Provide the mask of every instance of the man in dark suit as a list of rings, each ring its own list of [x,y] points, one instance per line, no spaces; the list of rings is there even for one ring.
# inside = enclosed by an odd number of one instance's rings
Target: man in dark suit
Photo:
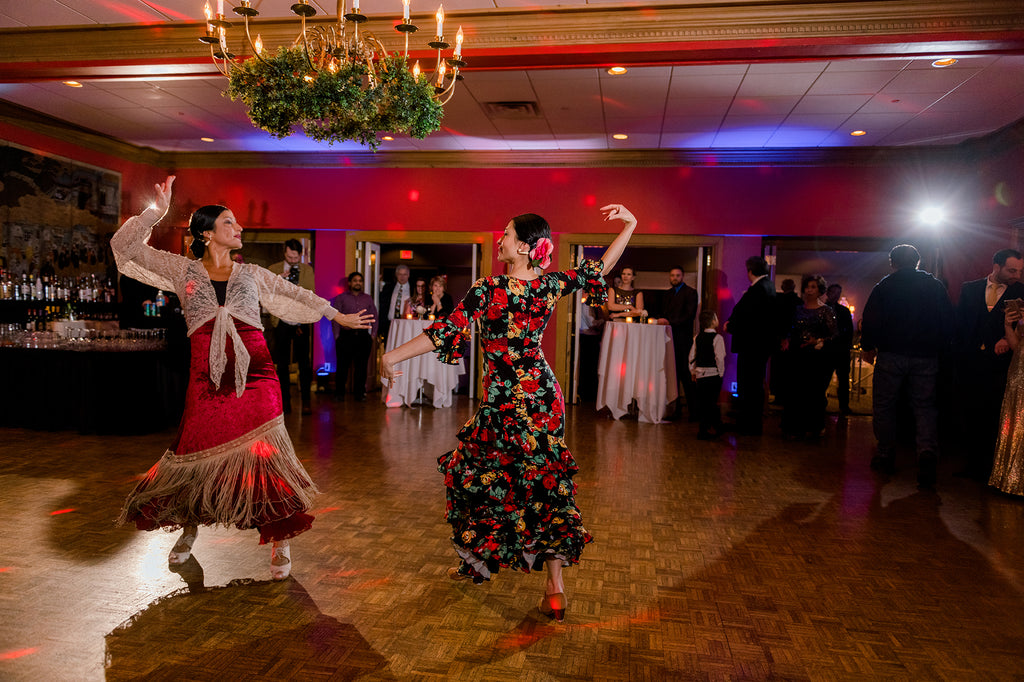
[[[409,284],[410,272],[409,267],[403,264],[396,267],[395,272],[396,281],[387,283],[382,289],[379,301],[379,332],[382,343],[386,344],[390,328],[390,321],[401,317],[405,301],[412,296],[411,285]]]
[[[725,331],[732,336],[732,352],[737,354],[738,432],[750,435],[760,435],[763,429],[764,389],[766,369],[769,357],[778,344],[780,338],[774,285],[768,279],[768,266],[763,258],[756,256],[746,259],[747,275],[750,285],[735,306],[725,326]]]
[[[834,312],[838,330],[838,336],[833,342],[832,347],[827,349],[832,372],[834,372],[837,380],[837,395],[840,413],[847,416],[852,413],[849,405],[850,395],[850,381],[851,351],[853,343],[854,329],[851,310],[840,303],[842,292],[842,286],[838,284],[833,284],[828,287],[826,294],[826,303]]]
[[[874,363],[872,404],[873,428],[877,443],[877,454],[871,461],[872,468],[885,473],[895,472],[895,452],[901,417],[899,409],[904,395],[913,415],[918,471],[918,486],[930,490],[936,483],[939,430],[937,399],[940,364],[942,357],[948,353],[953,336],[954,314],[945,285],[928,273],[918,269],[920,254],[913,245],[899,244],[890,251],[890,264],[894,272],[877,282],[865,303],[862,319],[862,359],[869,364]]]
[[[956,310],[958,395],[963,397],[961,435],[961,445],[967,459],[967,467],[957,474],[986,482],[991,469],[1001,407],[1011,355],[1004,328],[1005,300],[1024,298],[1024,285],[1020,282],[1024,261],[1020,252],[1013,249],[1004,249],[994,253],[992,271],[986,277],[964,283],[961,288]]]
[[[271,316],[274,337],[273,354],[281,386],[283,411],[287,414],[291,412],[291,396],[290,367],[293,357],[298,365],[302,411],[304,415],[312,415],[311,400],[312,370],[311,357],[313,324],[292,324]],[[269,266],[269,270],[295,284],[311,291],[315,289],[315,278],[312,266],[302,261],[303,244],[296,239],[290,239],[284,242],[284,260]]]
[[[696,290],[683,283],[684,272],[681,266],[674,266],[669,271],[669,289],[665,291],[661,300],[662,315],[658,323],[670,325],[672,329],[677,380],[682,383],[683,391],[691,421],[695,421],[697,416],[695,386],[688,369],[688,358],[694,335],[694,324],[698,307],[698,296]],[[677,401],[675,417],[681,416],[681,403]]]

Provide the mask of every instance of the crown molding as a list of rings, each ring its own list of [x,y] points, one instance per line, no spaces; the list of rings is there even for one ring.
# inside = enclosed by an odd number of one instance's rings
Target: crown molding
[[[150,147],[144,147],[125,142],[96,132],[5,101],[0,100],[0,122],[28,131],[44,135],[60,141],[76,145],[92,151],[101,153],[133,162],[161,167],[166,163],[166,154]]]
[[[765,58],[853,56],[947,52],[1014,51],[1024,50],[1024,13],[1019,0],[866,0],[841,2],[705,3],[670,6],[545,8],[541,10],[451,12],[446,15],[450,25],[463,25],[467,34],[466,52],[471,68],[536,68],[604,63],[610,58],[635,64],[680,63],[710,59],[750,61],[758,53]],[[80,77],[114,77],[205,76],[217,73],[210,62],[210,48],[198,41],[203,23],[175,23],[152,25],[114,25],[0,30],[0,80],[9,82]],[[296,19],[268,19],[254,22],[267,45],[289,44],[298,32]],[[378,15],[366,26],[383,28],[379,37],[389,51],[402,51],[402,37],[388,29],[395,17]],[[240,20],[229,34],[230,46],[244,56]],[[412,57],[425,58],[434,51],[415,48],[428,39],[411,34]],[[331,25],[333,18],[311,19],[313,25]]]

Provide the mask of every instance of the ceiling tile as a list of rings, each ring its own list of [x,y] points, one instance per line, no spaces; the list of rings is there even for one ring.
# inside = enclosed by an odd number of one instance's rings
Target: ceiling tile
[[[863,94],[873,94],[877,92],[899,73],[899,69],[889,70],[849,71],[834,71],[830,68],[815,81],[808,91],[808,95]]]
[[[792,114],[821,114],[850,113],[858,110],[871,100],[871,95],[810,95],[803,97],[793,110]]]
[[[747,74],[737,91],[737,96],[745,97],[794,95],[804,95],[813,83],[818,74],[817,72],[773,73],[756,74],[752,72]]]

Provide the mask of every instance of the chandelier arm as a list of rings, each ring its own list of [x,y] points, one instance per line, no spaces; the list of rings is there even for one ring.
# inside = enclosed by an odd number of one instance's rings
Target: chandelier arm
[[[453,76],[449,85],[441,92],[436,94],[434,98],[439,104],[444,105],[451,99],[454,94],[455,88],[456,80]]]
[[[310,69],[319,74],[319,71],[313,63],[311,59],[306,30],[306,19],[305,15],[300,15],[301,19],[301,36],[304,49],[304,54]]]
[[[265,64],[269,65],[269,62],[262,57],[260,53],[256,48],[254,43],[251,37],[249,23],[249,16],[243,16],[246,36],[248,42],[254,56]]]
[[[210,43],[211,59],[219,72],[225,77],[230,78],[230,67],[226,58],[224,60],[224,66],[222,67],[218,59],[214,50],[214,45]]]

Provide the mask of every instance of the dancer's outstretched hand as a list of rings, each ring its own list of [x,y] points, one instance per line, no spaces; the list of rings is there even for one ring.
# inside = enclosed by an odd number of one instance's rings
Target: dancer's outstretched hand
[[[403,372],[394,370],[394,361],[390,358],[388,353],[386,353],[382,356],[381,369],[381,378],[382,382],[386,387],[388,389],[392,388],[394,381],[397,377],[402,376]]]
[[[346,328],[353,329],[370,329],[375,318],[373,315],[365,312],[365,308],[357,313],[345,314],[340,313],[333,318],[333,321]]]
[[[600,209],[605,215],[605,220],[622,220],[626,227],[635,227],[638,222],[630,210],[621,204],[609,204]]]
[[[158,211],[163,215],[168,211],[172,194],[172,186],[175,180],[176,176],[168,175],[164,183],[158,183],[154,186],[157,195],[154,203]]]

